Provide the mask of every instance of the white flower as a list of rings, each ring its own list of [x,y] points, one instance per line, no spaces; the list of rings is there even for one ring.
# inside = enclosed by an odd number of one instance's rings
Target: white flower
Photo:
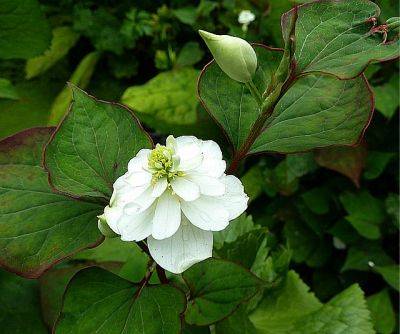
[[[243,31],[247,31],[247,28],[250,23],[255,20],[255,15],[249,10],[242,10],[239,14],[238,18],[238,22],[243,25],[242,26]]]
[[[230,221],[245,211],[248,199],[240,180],[231,175],[225,175],[226,164],[222,157],[222,153],[218,145],[211,140],[203,141],[191,136],[176,137],[168,136],[166,146],[157,144],[155,150],[143,149],[128,163],[128,172],[115,181],[113,195],[101,218],[106,220],[110,228],[125,241],[140,241],[147,238],[147,242],[151,255],[160,266],[174,273],[181,273],[192,265],[212,256],[213,231],[220,231],[227,227]]]

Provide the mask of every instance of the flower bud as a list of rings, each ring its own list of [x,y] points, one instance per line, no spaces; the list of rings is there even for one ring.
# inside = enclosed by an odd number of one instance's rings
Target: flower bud
[[[251,45],[247,42],[245,40],[227,35],[216,35],[205,31],[199,30],[199,33],[205,42],[214,57],[216,62],[225,73],[231,78],[237,81],[245,83],[250,81],[255,73],[257,66],[257,57],[255,52]]]
[[[105,237],[112,238],[118,236],[109,226],[107,222],[104,214],[99,216],[98,217],[98,227],[100,231]]]

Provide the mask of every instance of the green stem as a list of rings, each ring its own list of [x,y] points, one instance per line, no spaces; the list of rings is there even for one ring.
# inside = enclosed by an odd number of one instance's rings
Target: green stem
[[[255,85],[253,81],[252,80],[244,84],[246,85],[246,86],[249,90],[252,96],[256,99],[257,103],[261,106],[264,100],[262,96],[262,95],[258,89]]]

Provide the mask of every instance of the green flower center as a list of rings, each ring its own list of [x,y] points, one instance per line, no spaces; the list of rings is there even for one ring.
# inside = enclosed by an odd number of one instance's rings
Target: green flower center
[[[155,149],[151,151],[148,162],[148,166],[150,171],[153,175],[152,181],[154,184],[158,180],[162,178],[166,177],[169,182],[178,176],[182,176],[183,174],[182,172],[175,170],[178,164],[178,160],[174,156],[175,151],[171,148],[163,145],[157,144]]]

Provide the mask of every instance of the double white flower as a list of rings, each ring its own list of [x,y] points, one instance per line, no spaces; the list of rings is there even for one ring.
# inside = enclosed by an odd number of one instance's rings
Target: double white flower
[[[116,180],[111,200],[100,219],[105,220],[111,229],[125,241],[140,241],[147,238],[148,248],[155,261],[163,268],[174,273],[181,273],[193,264],[212,256],[213,231],[220,231],[227,227],[230,221],[244,212],[247,207],[248,198],[239,179],[231,175],[225,175],[226,164],[222,157],[222,153],[218,145],[212,140],[203,141],[191,136],[176,137],[168,136],[166,146],[157,144],[155,150],[143,149],[128,163],[128,172]]]

